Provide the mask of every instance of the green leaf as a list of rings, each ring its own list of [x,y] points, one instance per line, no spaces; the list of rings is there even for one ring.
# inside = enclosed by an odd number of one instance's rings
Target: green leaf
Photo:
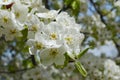
[[[30,68],[34,66],[32,63],[33,62],[29,59],[24,59],[26,60],[23,60],[22,66],[25,68]]]
[[[21,31],[23,35],[22,40],[26,40],[27,38],[28,32],[28,28],[26,28]]]
[[[64,0],[64,4],[67,6],[72,4],[71,3],[75,0]]]
[[[75,64],[76,69],[85,77],[87,76],[87,72],[80,62],[76,61]]]
[[[78,0],[74,0],[76,1],[73,1],[71,5],[74,10],[77,9],[81,8],[80,7],[80,1]]]
[[[11,64],[10,66],[9,64],[8,69],[10,72],[14,72],[15,70],[15,69]]]
[[[65,59],[64,66],[68,66],[67,65],[69,62],[70,58],[67,54],[66,52],[65,55],[64,53]]]
[[[119,16],[120,16],[120,7],[118,5],[116,8],[116,15]]]
[[[79,13],[80,9],[80,1],[78,0],[74,0],[71,4],[71,6],[72,14],[77,17]]]
[[[89,47],[85,49],[77,55],[77,58],[81,58],[91,47]]]

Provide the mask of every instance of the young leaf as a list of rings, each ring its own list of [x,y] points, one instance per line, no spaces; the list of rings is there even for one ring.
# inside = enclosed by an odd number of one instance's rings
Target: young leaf
[[[64,2],[66,6],[71,5],[71,3],[75,0],[64,0]]]
[[[76,61],[75,64],[76,69],[85,77],[87,76],[87,72],[80,62]]]
[[[85,49],[77,55],[77,58],[81,58],[81,56],[82,56],[92,47],[89,47]]]

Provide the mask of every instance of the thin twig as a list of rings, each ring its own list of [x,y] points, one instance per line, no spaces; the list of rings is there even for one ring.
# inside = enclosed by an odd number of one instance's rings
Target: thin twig
[[[105,24],[106,26],[110,25],[104,20],[104,16],[106,16],[102,14],[102,13],[93,1],[94,0],[90,0],[91,3],[94,7],[96,11],[100,16],[101,22]],[[120,56],[120,45],[118,45],[116,41],[113,39],[112,38],[113,42],[114,42],[119,54],[118,56]],[[110,11],[110,12],[114,10],[116,7],[113,7]],[[110,13],[105,14],[107,15]]]
[[[49,11],[50,10],[49,1],[50,0],[44,0],[45,2],[45,9],[46,7]]]
[[[22,72],[33,69],[34,68],[36,67],[31,67],[31,68],[19,69],[20,70],[10,71],[0,71],[0,73],[13,74],[17,73]]]
[[[91,3],[94,7],[96,11],[100,16],[100,18],[103,24],[104,23],[106,26],[107,24],[105,20],[104,21],[104,16],[101,11],[100,11],[96,5],[93,1],[94,0],[90,0]]]

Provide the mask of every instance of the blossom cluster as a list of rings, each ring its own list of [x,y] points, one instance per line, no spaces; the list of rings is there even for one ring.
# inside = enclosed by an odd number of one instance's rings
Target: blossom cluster
[[[81,76],[82,80],[90,80],[88,79],[95,80],[119,80],[120,78],[120,66],[116,64],[114,60],[108,59],[104,58],[106,57],[100,58],[102,57],[97,57],[91,54],[86,54],[79,60],[83,63],[84,67],[85,65],[88,72],[88,76],[86,78],[82,77]]]
[[[84,65],[88,72],[88,75],[85,77],[82,76],[78,74],[78,72],[76,71],[73,63],[69,63],[68,66],[67,66],[62,69],[58,69],[52,65],[48,67],[45,66],[41,64],[37,67],[29,70],[22,73],[22,76],[20,80],[47,80],[81,80],[79,79],[84,80],[120,80],[120,66],[117,65],[114,60],[103,58],[97,57],[92,54],[86,54],[80,59],[79,59],[83,65]],[[12,80],[16,80],[16,79],[14,79],[13,76],[7,75],[1,75],[3,76],[8,80]],[[17,79],[18,80],[19,80],[18,77]]]
[[[42,1],[40,0],[32,0],[34,1],[29,0],[25,1],[26,0],[15,0],[5,1],[3,0],[0,11],[0,36],[5,36],[5,40],[7,41],[11,41],[15,39],[15,38],[22,37],[24,34],[21,33],[22,30],[27,29],[28,31],[27,36],[27,40],[26,44],[29,46],[29,50],[30,54],[34,54],[39,53],[41,63],[45,65],[49,65],[53,64],[60,65],[64,65],[65,58],[64,54],[66,53],[71,57],[73,58],[80,53],[80,45],[83,39],[84,39],[84,35],[81,33],[80,32],[81,28],[79,24],[76,23],[74,18],[70,16],[65,12],[63,12],[59,13],[59,11],[53,10],[48,10],[42,5]]]
[[[69,15],[67,14],[69,13],[53,10],[47,10],[42,4],[42,0],[0,0],[0,37],[4,37],[6,41],[12,41],[18,39],[22,37],[23,38],[25,34],[21,31],[26,30],[27,34],[28,35],[24,37],[28,40],[26,40],[26,46],[30,47],[29,48],[29,53],[32,55],[39,55],[40,62],[39,66],[36,66],[32,69],[26,71],[20,74],[22,75],[16,76],[16,75],[14,76],[19,78],[14,78],[13,76],[2,74],[0,77],[0,79],[4,79],[6,77],[7,80],[20,80],[18,79],[27,80],[80,80],[78,79],[85,80],[120,80],[120,68],[118,65],[117,66],[113,60],[96,57],[90,54],[87,54],[83,56],[82,57],[79,55],[81,51],[81,44],[84,38],[84,34],[81,33],[81,26],[75,22],[75,19]],[[65,64],[66,58],[66,53],[72,60],[73,58],[73,62],[78,61],[79,61],[84,65],[88,72],[88,76],[86,78],[82,76],[78,75],[78,72],[75,67],[75,64],[71,62],[61,70],[62,69],[55,68],[62,65],[67,65]],[[103,28],[101,30],[106,26],[100,22],[99,17],[97,14],[97,18],[94,16],[92,16],[93,20],[94,21],[98,20],[95,23],[97,25],[102,25]],[[76,57],[80,56],[81,60]],[[109,37],[108,33],[106,33],[107,37]],[[77,67],[81,69],[81,66]],[[94,23],[94,22],[91,23],[94,24]]]

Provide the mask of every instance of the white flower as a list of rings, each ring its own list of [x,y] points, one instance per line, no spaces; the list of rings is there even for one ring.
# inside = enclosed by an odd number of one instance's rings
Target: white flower
[[[104,69],[104,75],[106,78],[107,79],[116,80],[120,80],[120,67],[115,64],[115,62],[109,59],[104,62],[104,67],[105,71]]]
[[[84,56],[80,58],[80,62],[86,67],[88,74],[88,76],[87,77],[82,79],[82,76],[81,79],[84,80],[90,80],[88,79],[97,80],[120,80],[120,67],[118,65],[117,66],[113,60],[103,58],[97,57],[92,54],[85,54]]]
[[[21,0],[19,1],[23,4],[30,5],[33,0]]]
[[[50,73],[46,70],[45,70],[44,66],[40,65],[40,66],[32,69],[25,72],[24,73],[22,76],[22,79],[25,80],[53,80],[50,75]]]
[[[11,3],[12,3],[13,0],[0,0],[0,5],[7,5]]]
[[[120,0],[119,0],[115,2],[114,1],[114,5],[120,7]]]
[[[26,5],[32,9],[32,10],[35,9],[35,11],[39,12],[43,12],[41,13],[48,11],[45,7],[46,6],[42,5],[42,0],[20,0],[22,4]]]
[[[29,6],[33,9],[36,9],[37,12],[41,12],[42,13],[48,11],[45,7],[46,6],[42,5],[42,0],[32,0]]]
[[[13,13],[6,10],[1,10],[0,13],[0,24],[2,32],[2,34],[6,35],[5,36],[5,38],[8,42],[8,40],[12,40],[16,37],[21,37],[22,35],[20,31],[21,30],[23,29],[22,26],[21,26],[16,22],[15,17]]]
[[[63,37],[64,44],[67,50],[67,53],[72,56],[74,53],[76,55],[80,53],[80,47],[81,43],[84,38],[84,35],[76,30],[77,29],[69,28],[68,30],[67,28],[63,34],[62,33]]]
[[[8,27],[14,24],[15,24],[15,17],[13,13],[6,10],[0,10],[0,26],[4,27]]]
[[[32,0],[31,3],[31,7],[33,8],[37,7],[36,8],[40,7],[38,8],[42,7],[42,0]]]
[[[52,10],[49,11],[45,13],[36,13],[37,16],[41,18],[46,19],[54,20],[58,14],[58,11]]]
[[[26,21],[28,12],[28,7],[27,6],[20,3],[15,2],[15,3],[12,7],[12,12],[14,12],[15,16],[16,19],[22,23]]]
[[[48,42],[48,46],[50,42],[51,43],[52,42],[53,43],[54,42],[56,44],[62,44],[62,35],[60,34],[62,34],[64,30],[63,29],[59,24],[55,22],[53,22],[49,23],[44,29],[43,32],[43,36]]]
[[[30,45],[28,46],[33,47],[37,50],[41,50],[45,48],[46,46],[46,40],[45,40],[43,36],[42,38],[42,34],[38,33],[35,35],[35,39],[30,39],[27,41],[27,45]]]
[[[45,49],[40,52],[40,56],[41,62],[42,64],[47,66],[52,64],[55,63],[57,65],[64,65],[65,57],[64,55],[65,51],[64,46],[58,45],[53,45]]]
[[[85,66],[85,68],[89,69],[90,73],[92,71],[93,73],[93,69],[97,69],[102,68],[103,64],[102,66],[103,63],[101,63],[105,60],[101,58],[93,55],[94,54],[88,53],[87,53],[80,58],[80,62]],[[89,67],[88,68],[88,66],[89,66]]]
[[[30,15],[29,17],[28,15],[28,20],[26,24],[28,27],[28,39],[30,39],[34,38],[36,33],[39,32],[41,32],[44,27],[45,29],[45,27],[44,23],[39,21],[38,17],[37,17],[34,15]]]
[[[80,25],[79,25],[76,23],[74,18],[69,16],[66,12],[61,12],[58,16],[57,14],[56,21],[65,28],[73,28],[79,31],[80,31],[80,27],[81,29]]]
[[[66,75],[71,76],[72,75],[75,68],[73,63],[69,63],[67,66],[62,69],[62,71],[66,73]],[[60,74],[61,74],[61,73],[60,72]]]
[[[4,31],[6,41],[11,40],[12,40],[17,37],[22,37],[22,33],[20,31],[16,26],[17,25],[13,26],[9,26],[9,28],[5,28],[3,29]]]
[[[94,20],[93,21],[92,23],[97,25],[99,27],[103,27],[103,28],[107,26],[101,22],[100,15],[96,14],[97,15],[93,15],[90,17]]]

